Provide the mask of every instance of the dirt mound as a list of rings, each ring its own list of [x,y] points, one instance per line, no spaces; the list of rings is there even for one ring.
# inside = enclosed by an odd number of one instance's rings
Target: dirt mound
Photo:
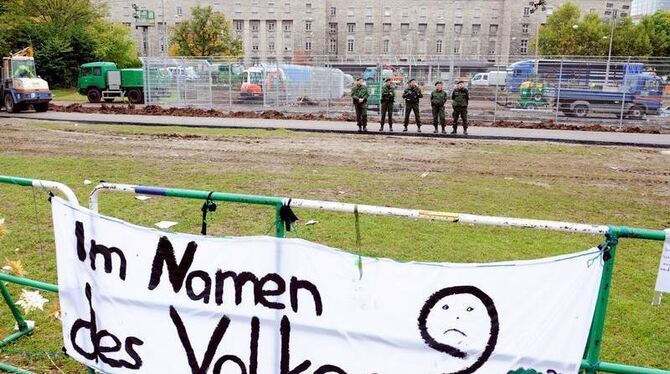
[[[660,134],[660,130],[656,128],[641,128],[636,126],[632,127],[607,126],[598,124],[581,125],[579,124],[567,124],[557,123],[553,120],[548,120],[538,123],[532,123],[521,121],[513,121],[499,120],[494,122],[489,126],[494,127],[517,128],[532,129],[568,130],[579,131],[610,132],[640,133],[653,134]]]
[[[286,117],[284,113],[274,110],[269,110],[261,113],[260,117],[264,119],[285,119]]]
[[[112,114],[147,115],[191,117],[226,118],[255,118],[288,120],[311,121],[325,120],[349,122],[356,122],[355,114],[346,112],[335,116],[327,116],[323,113],[286,113],[275,110],[267,110],[262,112],[248,111],[237,111],[225,112],[211,109],[164,107],[153,105],[149,105],[138,108],[133,104],[125,105],[110,105],[102,104],[98,106],[83,105],[78,102],[64,106],[50,103],[50,110],[57,112],[93,113]],[[614,132],[660,134],[661,130],[657,127],[649,127],[627,126],[621,127],[614,125],[588,124],[568,124],[558,123],[550,119],[540,122],[533,122],[498,120],[492,123],[486,123],[479,121],[469,121],[470,126],[484,126],[514,128],[587,131],[606,132]],[[447,118],[446,125],[451,126],[452,120]],[[429,126],[429,121],[422,124]],[[412,115],[410,123],[414,123]]]

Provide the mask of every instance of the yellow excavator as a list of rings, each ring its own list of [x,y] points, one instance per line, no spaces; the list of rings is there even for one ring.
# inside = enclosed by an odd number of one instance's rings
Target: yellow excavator
[[[33,50],[30,46],[20,51],[5,57],[3,57],[2,66],[0,70],[0,98],[5,109],[10,113],[14,113],[26,110],[32,106],[35,111],[40,112],[48,111],[49,103],[52,99],[52,93],[50,92],[48,83],[36,74]]]

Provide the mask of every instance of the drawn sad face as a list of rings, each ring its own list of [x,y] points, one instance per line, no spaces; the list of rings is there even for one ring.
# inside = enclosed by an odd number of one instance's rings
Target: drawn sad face
[[[434,294],[427,300],[422,309],[418,319],[420,333],[427,345],[436,350],[449,355],[462,362],[462,369],[450,372],[456,374],[466,374],[473,373],[485,363],[491,355],[497,342],[499,327],[498,314],[492,299],[481,290],[473,286],[458,286],[442,289]]]

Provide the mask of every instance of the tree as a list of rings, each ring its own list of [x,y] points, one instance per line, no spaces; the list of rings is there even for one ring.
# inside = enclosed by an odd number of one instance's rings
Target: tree
[[[77,81],[78,69],[81,64],[97,60],[115,61],[120,66],[138,66],[137,53],[128,29],[120,25],[113,25],[103,19],[104,8],[96,6],[89,0],[0,0],[5,6],[4,13],[0,13],[0,51],[3,55],[30,46],[34,49],[38,73],[54,87],[71,86]]]
[[[572,55],[577,54],[579,44],[576,31],[572,26],[578,23],[580,18],[580,12],[579,7],[571,3],[566,3],[555,11],[547,20],[546,25],[541,27],[539,37],[539,46],[541,54],[546,55]],[[534,40],[532,44],[534,49],[538,42]]]
[[[617,20],[615,29],[613,46],[612,50],[612,54],[616,56],[650,56],[653,51],[650,34],[652,31],[647,23],[643,24],[635,25],[630,17]]]
[[[230,23],[222,13],[217,12],[213,12],[211,6],[200,7],[196,5],[191,12],[191,19],[176,26],[173,31],[172,40],[172,44],[176,45],[178,54],[184,56],[213,56],[217,55],[238,56],[242,54],[242,43],[240,39],[232,36]]]
[[[127,26],[112,23],[102,20],[90,26],[89,29],[92,34],[95,42],[94,55],[96,60],[103,61],[114,61],[119,68],[138,67],[142,65],[138,58],[137,49],[136,45]]]
[[[652,56],[661,56],[665,57],[670,56],[670,11],[657,11],[655,14],[649,17],[643,17],[640,24],[649,24],[649,27],[653,30],[652,33],[651,42],[653,51]]]
[[[633,23],[631,17],[623,17],[613,20],[603,20],[597,13],[587,13],[582,19],[578,7],[571,3],[566,3],[557,9],[553,14],[548,17],[546,25],[542,26],[540,30],[539,43],[540,53],[545,56],[566,55],[597,56],[607,56],[609,49],[611,26],[611,22],[615,22],[614,39],[612,45],[612,54],[616,56],[668,56],[668,47],[670,47],[670,12],[660,12],[651,17],[646,17],[637,25]],[[534,40],[532,46],[536,45]]]

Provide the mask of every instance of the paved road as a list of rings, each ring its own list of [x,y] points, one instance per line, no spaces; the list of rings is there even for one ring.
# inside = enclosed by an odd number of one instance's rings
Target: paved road
[[[63,121],[83,123],[148,125],[226,128],[280,128],[298,131],[355,133],[357,129],[354,123],[335,121],[305,121],[237,118],[215,118],[159,116],[74,113],[51,112],[41,113],[30,113],[10,114],[2,112],[0,117],[4,118],[11,117],[52,121]],[[585,144],[634,146],[665,148],[670,148],[670,134],[646,134],[555,130],[480,127],[479,127],[471,127],[468,138],[483,139],[538,141],[546,141]],[[432,126],[423,126],[424,133],[418,134],[415,126],[410,126],[410,131],[406,133],[399,132],[402,126],[396,125],[394,134],[412,136],[432,136]],[[377,123],[372,123],[368,126],[370,135],[379,134]],[[456,137],[439,135],[446,138]]]

